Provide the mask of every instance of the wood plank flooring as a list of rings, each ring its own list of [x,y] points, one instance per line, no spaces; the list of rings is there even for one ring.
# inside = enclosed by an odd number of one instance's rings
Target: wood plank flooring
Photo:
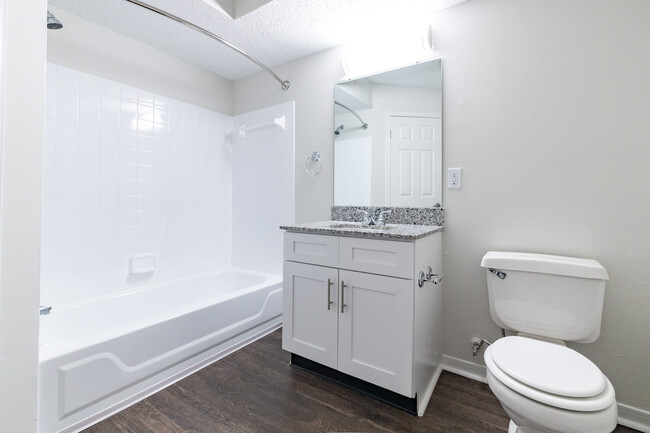
[[[202,433],[313,432],[380,432],[385,433],[436,432],[507,433],[508,418],[487,385],[447,372],[441,375],[424,417],[415,417],[365,395],[289,365],[290,354],[281,350],[281,333],[279,329],[271,334],[84,431],[88,433],[167,433],[190,432]],[[615,433],[635,432],[619,425]]]

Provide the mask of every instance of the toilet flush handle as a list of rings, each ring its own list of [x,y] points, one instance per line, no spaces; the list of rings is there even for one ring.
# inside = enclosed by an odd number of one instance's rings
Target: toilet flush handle
[[[488,270],[502,280],[504,280],[507,276],[507,274],[506,273],[493,268],[489,268]]]

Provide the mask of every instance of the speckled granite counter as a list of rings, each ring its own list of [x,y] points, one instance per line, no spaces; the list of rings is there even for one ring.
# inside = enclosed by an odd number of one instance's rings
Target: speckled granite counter
[[[372,215],[378,215],[379,211],[386,210],[392,211],[384,216],[386,224],[414,224],[440,226],[444,226],[444,210],[441,208],[418,208],[396,207],[377,207],[355,206],[331,206],[331,219],[337,221],[346,221],[359,222],[363,219],[359,210],[364,210],[368,212]]]
[[[359,223],[355,223],[347,221],[324,221],[288,226],[280,226],[280,229],[295,232],[344,236],[361,237],[383,239],[406,240],[412,240],[419,239],[443,230],[442,226],[421,225],[407,224],[387,224],[379,229],[375,229],[364,226]]]

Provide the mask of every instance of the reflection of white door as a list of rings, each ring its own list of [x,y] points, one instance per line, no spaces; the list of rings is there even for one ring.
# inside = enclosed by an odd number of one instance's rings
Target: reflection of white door
[[[431,117],[390,116],[390,206],[419,207],[429,207],[442,202],[442,192],[441,177],[442,168],[441,147],[441,118]]]

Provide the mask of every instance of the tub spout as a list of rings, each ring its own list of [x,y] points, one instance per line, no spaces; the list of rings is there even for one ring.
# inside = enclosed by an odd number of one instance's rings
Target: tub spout
[[[48,315],[50,314],[52,310],[52,306],[41,306],[40,305],[39,310],[40,315]]]

